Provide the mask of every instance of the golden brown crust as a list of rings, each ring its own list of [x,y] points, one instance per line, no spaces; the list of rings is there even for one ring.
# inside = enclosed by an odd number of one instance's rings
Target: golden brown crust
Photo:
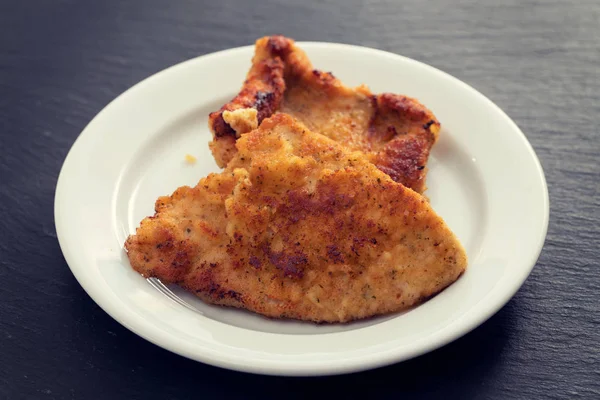
[[[321,322],[344,322],[405,309],[421,302],[442,290],[456,280],[466,267],[466,256],[462,247],[443,221],[420,195],[395,182],[369,162],[361,152],[352,152],[326,137],[311,132],[296,120],[285,114],[277,114],[262,123],[258,129],[241,137],[237,142],[237,153],[222,173],[208,175],[195,188],[181,187],[171,197],[161,197],[156,204],[156,215],[143,220],[135,235],[130,236],[125,244],[132,267],[145,276],[155,276],[167,283],[177,283],[209,303],[244,308],[270,317],[299,319]]]
[[[285,89],[284,72],[284,64],[279,54],[284,54],[283,43],[278,44],[273,40],[266,40],[267,43],[273,41],[273,45],[266,45],[257,50],[252,60],[252,65],[241,90],[230,102],[226,104],[218,111],[209,114],[209,126],[215,139],[210,146],[219,167],[225,167],[236,151],[234,146],[235,138],[244,132],[237,133],[223,118],[223,111],[232,111],[244,108],[255,108],[258,112],[258,124],[265,118],[271,116],[280,106]],[[219,145],[225,149],[218,149]]]
[[[230,140],[222,140],[226,136],[238,137],[246,131],[237,132],[223,122],[221,114],[225,110],[247,107],[256,108],[259,115],[259,122],[276,112],[288,113],[298,119],[315,132],[323,134],[341,143],[350,149],[365,152],[369,159],[396,181],[405,185],[420,193],[425,190],[426,164],[431,147],[436,141],[441,126],[432,113],[415,99],[400,95],[386,93],[374,96],[365,85],[354,89],[346,87],[329,72],[324,72],[314,69],[306,54],[294,44],[293,40],[280,36],[260,38],[256,43],[252,67],[239,95],[217,112],[211,114],[209,124],[214,137],[211,147],[218,164],[224,167],[235,152]],[[268,60],[273,61],[278,68],[264,72],[264,63]],[[255,96],[259,93],[269,101],[257,102]],[[228,147],[225,152],[220,147]]]

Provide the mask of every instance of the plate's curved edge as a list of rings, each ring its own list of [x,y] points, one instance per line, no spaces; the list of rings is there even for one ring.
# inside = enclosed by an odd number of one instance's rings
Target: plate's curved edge
[[[530,267],[522,272],[523,277],[515,282],[494,305],[475,317],[462,316],[459,320],[468,320],[459,326],[455,321],[444,331],[444,335],[436,341],[432,341],[411,351],[406,351],[400,356],[393,351],[389,351],[384,354],[374,354],[360,359],[360,365],[350,359],[345,362],[340,361],[333,365],[325,363],[288,364],[278,361],[273,363],[262,359],[260,367],[246,360],[193,354],[171,342],[165,342],[164,338],[146,329],[144,325],[127,319],[124,311],[104,304],[96,290],[86,278],[71,267],[74,258],[64,243],[63,210],[60,205],[65,185],[65,177],[74,154],[82,142],[89,127],[102,116],[107,109],[122,101],[131,93],[148,82],[175,69],[186,68],[203,59],[223,56],[237,52],[247,52],[253,49],[252,45],[229,49],[196,57],[162,70],[146,78],[125,91],[110,102],[91,120],[73,144],[62,165],[57,182],[54,199],[54,211],[55,223],[59,245],[74,276],[91,298],[109,315],[131,331],[154,344],[185,357],[215,366],[244,372],[274,375],[311,376],[320,375],[331,375],[362,371],[388,365],[413,358],[441,347],[464,335],[483,323],[500,310],[521,287],[533,269],[541,253],[546,238],[549,220],[549,197],[547,184],[541,163],[531,144],[516,123],[499,107],[483,94],[468,84],[449,74],[434,67],[416,60],[382,50],[347,44],[320,42],[297,42],[302,47],[333,47],[378,53],[384,56],[403,60],[420,66],[450,79],[493,107],[520,135],[522,144],[526,146],[529,154],[535,162],[537,175],[542,185],[543,190],[541,204],[544,210],[540,236],[537,248],[527,263]]]

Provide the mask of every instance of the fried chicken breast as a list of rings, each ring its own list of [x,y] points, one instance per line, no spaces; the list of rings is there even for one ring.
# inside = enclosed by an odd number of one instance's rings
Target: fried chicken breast
[[[364,152],[369,160],[394,180],[420,193],[425,190],[426,165],[430,150],[437,138],[441,125],[430,110],[413,98],[389,93],[373,95],[365,85],[355,88],[348,88],[330,72],[324,72],[314,69],[306,54],[289,39],[282,36],[260,38],[256,43],[252,65],[241,90],[237,96],[219,110],[210,114],[209,127],[213,134],[213,140],[210,146],[218,165],[222,167],[226,166],[236,152],[235,141],[275,112],[281,112],[294,116],[314,132],[322,134],[346,146],[350,149]],[[257,110],[251,115],[243,110]]]
[[[125,246],[132,267],[145,277],[156,277],[167,283],[178,284],[209,303],[242,308],[274,318],[289,318],[320,322],[343,322],[406,309],[438,293],[456,280],[466,268],[467,260],[465,252],[458,240],[422,196],[394,181],[368,161],[362,152],[353,152],[325,136],[313,133],[297,120],[285,114],[277,114],[262,121],[259,128],[239,138],[235,155],[223,172],[203,178],[196,187],[180,187],[172,195],[157,199],[154,215],[143,220],[136,233],[127,239]]]

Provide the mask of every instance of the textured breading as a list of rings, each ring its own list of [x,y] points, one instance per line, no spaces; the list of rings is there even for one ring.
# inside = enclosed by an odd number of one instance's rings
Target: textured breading
[[[229,111],[244,109],[256,109],[258,123],[276,112],[287,113],[297,118],[314,132],[322,134],[341,143],[350,149],[363,151],[370,161],[396,181],[420,193],[425,190],[426,165],[431,147],[436,141],[441,125],[430,110],[413,98],[389,93],[373,95],[365,85],[355,88],[348,88],[330,73],[315,70],[305,53],[295,45],[293,40],[281,36],[263,37],[257,41],[251,68],[239,94],[218,111],[210,114],[209,126],[213,134],[213,140],[210,145],[218,165],[224,168],[236,152],[235,140],[252,129],[230,125],[222,116]]]
[[[144,219],[135,234],[128,238],[125,245],[132,267],[146,277],[157,277],[166,283],[176,283],[210,303],[243,308],[271,317],[300,319],[321,322],[343,322],[406,309],[436,294],[455,281],[466,270],[466,254],[458,240],[422,196],[394,181],[368,161],[361,152],[353,152],[322,135],[312,133],[305,126],[286,114],[278,114],[263,121],[258,129],[242,136],[238,141],[236,154],[223,172],[203,178],[196,187],[180,187],[173,195],[157,199],[155,215]]]

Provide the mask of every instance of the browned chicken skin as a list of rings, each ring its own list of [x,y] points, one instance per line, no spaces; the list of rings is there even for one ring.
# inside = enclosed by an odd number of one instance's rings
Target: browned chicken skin
[[[321,322],[344,322],[405,309],[421,302],[453,283],[466,268],[466,255],[460,243],[423,197],[395,182],[366,159],[363,153],[352,151],[325,136],[313,133],[295,119],[283,113],[263,120],[259,128],[241,137],[225,171],[202,179],[196,187],[181,187],[170,196],[157,199],[155,215],[143,220],[135,235],[129,236],[125,245],[132,267],[146,277],[159,277],[163,282],[178,284],[210,303],[243,308],[271,317],[297,319]]]
[[[236,153],[235,142],[241,135],[251,130],[275,112],[287,113],[298,119],[314,132],[322,134],[346,146],[350,149],[364,152],[369,160],[394,180],[420,193],[425,190],[426,165],[431,147],[436,141],[441,126],[431,111],[414,99],[405,96],[388,93],[373,95],[366,86],[348,88],[330,73],[315,70],[305,53],[290,39],[281,36],[263,37],[257,41],[251,68],[239,94],[219,110],[210,114],[209,125],[214,137],[211,147],[218,165],[224,168]],[[230,111],[256,109],[255,115],[227,115]],[[255,124],[235,124],[235,120],[242,120],[255,117]]]

